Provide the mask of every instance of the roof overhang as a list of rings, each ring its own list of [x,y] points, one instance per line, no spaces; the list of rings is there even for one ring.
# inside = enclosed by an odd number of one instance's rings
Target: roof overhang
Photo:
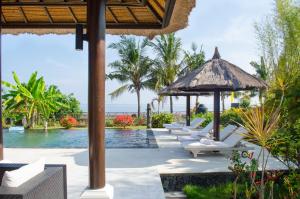
[[[195,5],[195,0],[107,0],[106,13],[106,24],[107,32],[111,34],[127,34],[142,35],[151,37],[158,34],[169,33],[186,27],[188,20],[189,13]],[[60,34],[75,33],[75,28],[77,24],[82,24],[85,28],[87,25],[87,0],[2,0],[1,23],[2,21],[2,33],[7,34],[33,33],[36,34],[50,34],[48,33]]]

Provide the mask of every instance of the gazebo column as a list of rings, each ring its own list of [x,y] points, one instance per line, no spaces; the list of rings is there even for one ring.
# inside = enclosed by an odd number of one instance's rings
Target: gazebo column
[[[89,52],[88,57],[89,61],[88,84],[88,112],[89,150],[89,172],[90,188],[93,189],[103,188],[105,185],[105,141],[104,143],[105,135],[105,31],[106,27],[105,16],[105,6],[106,0],[94,0],[92,1],[87,1],[88,5],[88,32]]]
[[[3,136],[2,119],[2,108],[0,108],[0,160],[3,160]],[[1,42],[2,44],[1,40],[2,35],[1,31],[2,27],[2,21],[0,20],[0,50],[0,81],[1,83],[2,81],[2,53]],[[2,105],[2,85],[0,82],[0,104]],[[2,11],[2,0],[0,0],[0,11]]]
[[[219,90],[215,90],[214,93],[214,116],[213,121],[214,119],[214,124],[213,131],[215,140],[219,141],[220,134],[219,136],[220,128],[220,92]]]
[[[186,125],[189,126],[190,126],[190,120],[191,116],[190,107],[190,95],[187,95],[186,98]]]
[[[106,27],[105,12],[106,0],[89,0],[87,3],[88,16],[87,17],[87,31],[89,47],[88,48],[89,53],[88,54],[89,69],[88,74],[88,123],[89,145],[89,179],[90,189],[86,190],[81,196],[81,199],[92,199],[90,198],[108,199],[112,198],[113,192],[113,187],[106,185],[105,176],[105,35]]]

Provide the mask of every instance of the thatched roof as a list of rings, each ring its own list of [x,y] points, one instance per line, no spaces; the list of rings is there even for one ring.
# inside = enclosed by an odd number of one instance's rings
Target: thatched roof
[[[195,5],[196,0],[112,0],[108,0],[106,10],[107,33],[114,34],[131,34],[152,37],[159,34],[170,33],[186,27],[188,22],[188,17],[192,9]],[[87,10],[86,1],[80,0],[47,0],[43,1],[31,0],[2,0],[2,10],[1,17],[3,34],[18,34],[22,33],[45,34],[53,33],[56,34],[62,34],[75,33],[75,28],[76,24],[83,24],[86,28],[87,16]]]
[[[213,59],[209,60],[201,67],[192,71],[185,76],[180,78],[167,88],[172,90],[193,91],[216,91],[214,90],[226,91],[251,90],[256,88],[263,89],[267,87],[267,84],[263,81],[254,76],[249,74],[240,68],[229,62],[225,60],[221,59],[220,55],[216,47]]]

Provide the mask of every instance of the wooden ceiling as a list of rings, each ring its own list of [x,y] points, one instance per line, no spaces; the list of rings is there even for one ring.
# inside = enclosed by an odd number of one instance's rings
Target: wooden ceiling
[[[7,29],[14,28],[20,29],[25,28],[74,28],[76,24],[82,24],[86,27],[87,13],[87,4],[86,0],[2,0],[2,4],[1,17],[2,27]],[[174,7],[176,0],[107,0],[106,14],[107,28],[112,29],[161,29],[168,26]]]

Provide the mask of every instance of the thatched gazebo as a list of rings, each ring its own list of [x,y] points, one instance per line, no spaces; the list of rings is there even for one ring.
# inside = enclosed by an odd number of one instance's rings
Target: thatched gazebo
[[[45,34],[65,34],[76,33],[76,49],[82,49],[83,39],[89,43],[88,50],[88,87],[89,149],[89,177],[90,189],[97,189],[101,193],[93,192],[91,194],[101,195],[105,184],[105,93],[105,37],[106,33],[113,34],[130,34],[151,37],[161,34],[170,33],[186,27],[188,22],[188,17],[193,7],[195,6],[196,0],[2,0],[0,2],[1,16],[0,39],[2,34],[16,34],[26,33],[42,35]],[[0,126],[0,159],[3,159],[3,147],[2,126]],[[89,194],[84,194],[83,198],[89,198]]]
[[[163,89],[159,92],[159,95],[166,96],[185,96],[186,98],[186,125],[189,126],[190,126],[191,114],[191,107],[190,102],[191,96],[207,96],[211,94],[207,92],[187,92],[175,89],[169,89],[169,87],[167,87]]]
[[[177,80],[167,88],[170,90],[179,90],[187,92],[214,92],[214,136],[216,140],[219,140],[220,111],[220,92],[225,91],[237,91],[244,90],[263,89],[267,89],[267,84],[263,81],[254,76],[249,74],[240,68],[229,62],[225,60],[221,59],[217,46],[215,52],[211,60],[209,60],[200,67],[188,73],[187,75],[177,79]]]

